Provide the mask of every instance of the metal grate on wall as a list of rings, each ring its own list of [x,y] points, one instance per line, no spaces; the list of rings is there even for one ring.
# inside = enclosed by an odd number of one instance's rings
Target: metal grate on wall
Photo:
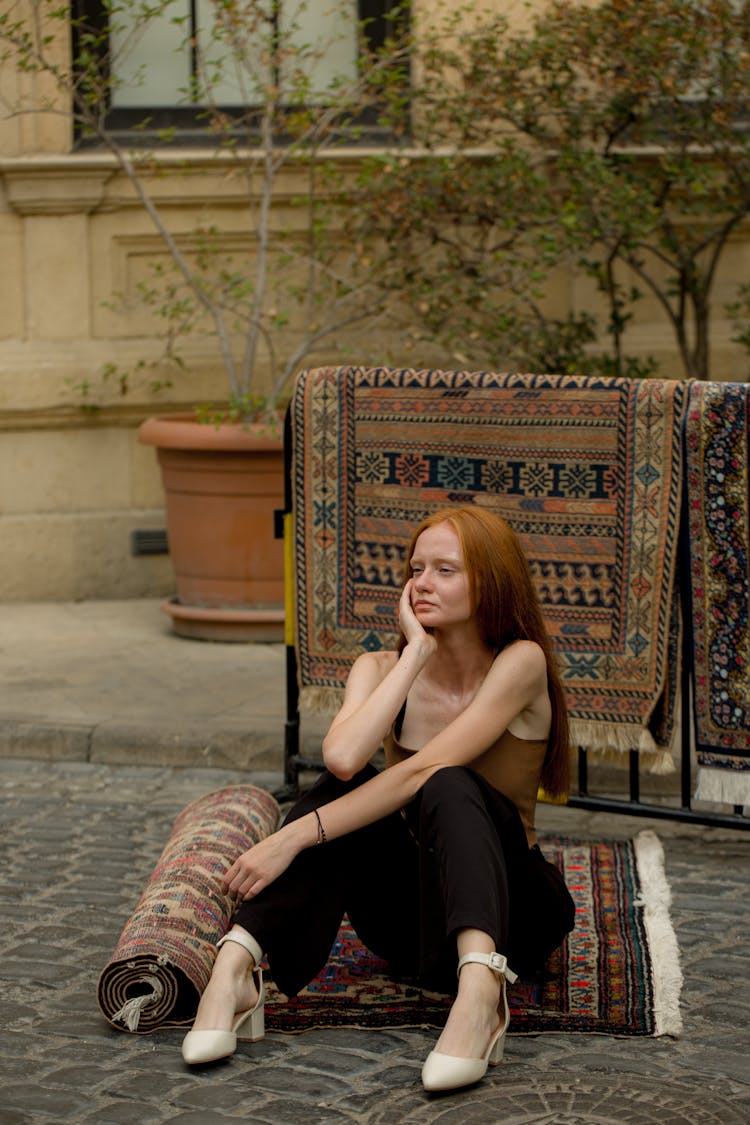
[[[154,529],[135,529],[131,531],[131,555],[135,556],[169,554],[168,538],[166,529],[152,528]]]

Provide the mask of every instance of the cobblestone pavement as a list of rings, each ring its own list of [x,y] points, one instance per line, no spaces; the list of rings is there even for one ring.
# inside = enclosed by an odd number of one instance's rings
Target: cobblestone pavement
[[[685,973],[683,999],[684,1035],[679,1041],[585,1035],[509,1036],[505,1063],[474,1088],[440,1097],[425,1095],[419,1081],[420,1066],[435,1037],[435,1032],[327,1030],[292,1036],[272,1034],[259,1044],[242,1043],[234,1058],[198,1072],[186,1069],[180,1055],[181,1030],[136,1036],[114,1031],[97,1011],[95,984],[169,834],[175,814],[199,794],[242,779],[273,788],[279,775],[238,773],[230,770],[132,767],[80,762],[0,759],[2,790],[2,999],[0,1123],[52,1122],[205,1125],[236,1120],[273,1125],[362,1122],[374,1125],[496,1123],[659,1125],[748,1122],[750,1118],[750,951],[748,947],[748,839],[743,834],[664,822],[657,823],[542,806],[541,830],[591,838],[629,835],[651,826],[663,840],[673,899],[672,913]]]

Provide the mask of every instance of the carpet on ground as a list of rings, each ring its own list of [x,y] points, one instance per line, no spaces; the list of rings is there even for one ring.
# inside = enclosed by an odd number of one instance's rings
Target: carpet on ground
[[[537,980],[519,981],[508,987],[512,1033],[597,1032],[618,1035],[680,1035],[681,1027],[679,1000],[682,980],[677,943],[669,917],[670,892],[664,872],[661,842],[648,830],[631,841],[597,842],[560,839],[542,841],[545,855],[560,866],[576,904],[576,927],[548,962]],[[266,1012],[266,1029],[295,1033],[315,1027],[443,1027],[453,998],[388,976],[387,966],[363,947],[345,919],[327,967],[293,1000],[286,1000],[269,984]]]
[[[750,387],[745,384],[694,383],[691,388],[685,423],[685,505],[688,534],[690,611],[686,620],[693,661],[693,701],[696,750],[698,766],[696,797],[736,805],[750,805],[750,570],[748,545],[750,541]]]
[[[561,867],[576,905],[576,926],[536,980],[519,982],[509,988],[513,1032],[584,1031],[626,1035],[678,1035],[680,1030],[679,998],[681,979],[677,946],[669,915],[670,897],[659,839],[651,832],[642,832],[632,841],[578,841],[553,838],[542,842],[546,855]],[[201,797],[180,814],[159,860],[100,977],[97,994],[101,1012],[116,1029],[142,1033],[191,1023],[200,995],[209,978],[218,940],[230,925],[232,902],[219,892],[220,877],[234,858],[275,828],[279,809],[271,795],[253,786],[233,786]],[[299,1032],[315,1027],[439,1027],[445,1020],[451,997],[424,990],[412,982],[390,979],[385,965],[362,946],[345,921],[326,968],[298,997],[287,1001],[269,981],[266,1021],[268,1031]]]
[[[233,909],[232,900],[220,892],[221,877],[236,857],[276,829],[279,818],[279,805],[269,793],[252,785],[234,785],[204,795],[185,808],[176,819],[169,838],[135,908],[125,924],[115,948],[98,981],[97,998],[102,1013],[117,1029],[145,1033],[158,1027],[183,1026],[192,1022],[200,996],[210,977],[218,938],[227,930]]]
[[[395,644],[398,598],[410,531],[430,512],[447,505],[478,504],[498,512],[516,529],[529,559],[548,628],[559,657],[575,744],[618,758],[635,748],[654,771],[671,771],[670,749],[675,729],[680,630],[675,577],[682,478],[681,431],[687,388],[681,381],[608,379],[568,376],[329,367],[300,373],[292,398],[292,478],[296,566],[295,623],[298,674],[303,704],[334,708],[356,655]]]

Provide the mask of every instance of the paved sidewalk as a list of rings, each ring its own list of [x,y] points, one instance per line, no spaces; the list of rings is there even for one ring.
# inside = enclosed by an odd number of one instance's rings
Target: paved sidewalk
[[[0,1122],[4,1125],[56,1122],[204,1125],[240,1120],[271,1125],[364,1122],[374,1125],[494,1123],[675,1125],[750,1121],[750,953],[748,947],[748,838],[742,833],[541,806],[540,830],[589,837],[625,837],[650,827],[663,839],[685,981],[683,993],[684,1033],[680,1041],[586,1035],[519,1036],[510,1034],[504,1063],[475,1088],[438,1098],[423,1093],[418,1073],[436,1033],[419,1031],[318,1031],[296,1036],[269,1035],[261,1044],[243,1043],[230,1061],[192,1072],[180,1060],[180,1030],[138,1037],[111,1029],[96,1008],[95,983],[168,837],[175,814],[199,794],[242,779],[273,789],[280,783],[284,680],[281,647],[216,645],[177,639],[153,601],[52,606],[4,606],[0,632],[0,896],[3,924],[0,930]]]
[[[247,769],[280,768],[279,749],[285,703],[285,646],[198,642],[176,636],[157,599],[72,603],[13,603],[0,606],[0,755],[124,764],[165,764]],[[310,747],[314,747],[324,724],[318,717],[308,719]]]

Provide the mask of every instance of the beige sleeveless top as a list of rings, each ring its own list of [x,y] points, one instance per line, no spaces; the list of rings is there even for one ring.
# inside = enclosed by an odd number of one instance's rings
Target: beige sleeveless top
[[[526,832],[530,848],[536,843],[535,822],[536,803],[542,768],[547,748],[547,739],[527,739],[521,738],[506,730],[495,743],[469,764],[471,768],[482,774],[491,785],[511,800],[516,805]],[[408,758],[414,751],[402,746],[397,740],[392,729],[384,740],[386,768]]]

